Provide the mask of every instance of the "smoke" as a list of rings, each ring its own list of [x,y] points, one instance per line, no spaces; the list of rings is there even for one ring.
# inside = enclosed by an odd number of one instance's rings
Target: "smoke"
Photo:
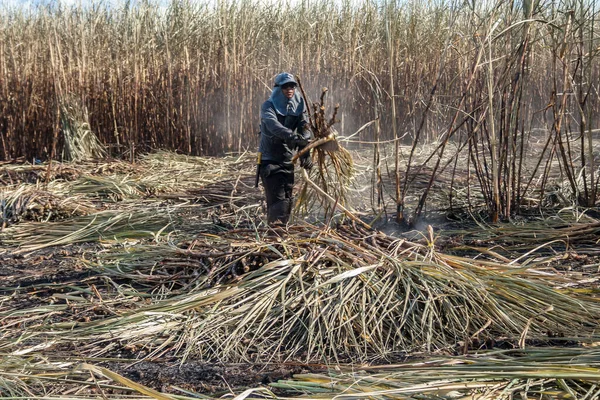
[[[331,74],[319,73],[321,74],[307,76],[301,80],[302,85],[308,98],[307,101],[311,113],[314,113],[313,104],[320,102],[320,97],[324,88],[327,88],[324,105],[327,119],[332,117],[336,105],[340,105],[336,118],[339,121],[333,126],[340,136],[347,137],[353,134],[362,126],[370,120],[368,116],[357,112],[356,105],[359,92],[356,87],[354,82],[347,78],[340,79]],[[360,136],[353,138],[359,140]]]

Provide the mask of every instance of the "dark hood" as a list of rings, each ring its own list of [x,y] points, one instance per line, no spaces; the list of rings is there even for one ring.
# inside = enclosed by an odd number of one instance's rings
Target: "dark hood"
[[[283,93],[280,86],[275,86],[269,99],[273,105],[277,113],[283,116],[291,115],[296,116],[300,116],[304,111],[305,105],[303,99],[299,93],[297,88],[294,95],[291,99],[287,99]]]

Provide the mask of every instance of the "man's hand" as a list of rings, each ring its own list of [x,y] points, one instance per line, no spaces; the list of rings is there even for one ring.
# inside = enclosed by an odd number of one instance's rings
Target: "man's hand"
[[[310,151],[300,157],[300,163],[301,167],[309,171],[312,169],[313,165],[312,156],[311,158]]]
[[[295,134],[292,140],[292,148],[300,150],[308,145],[308,140],[301,135],[297,134]]]
[[[314,137],[311,130],[307,127],[309,126],[304,126],[302,134],[303,137],[308,140],[312,139]]]

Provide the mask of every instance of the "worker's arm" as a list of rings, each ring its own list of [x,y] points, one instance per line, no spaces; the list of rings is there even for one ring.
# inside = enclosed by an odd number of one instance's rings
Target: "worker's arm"
[[[294,132],[284,126],[278,121],[276,112],[273,106],[269,102],[265,102],[262,107],[261,112],[261,119],[267,130],[269,134],[276,137],[287,144],[290,144],[294,138]]]

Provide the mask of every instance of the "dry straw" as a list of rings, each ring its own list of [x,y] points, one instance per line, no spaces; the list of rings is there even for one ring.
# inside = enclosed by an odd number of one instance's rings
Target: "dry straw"
[[[508,336],[517,345],[525,346],[526,340],[547,338],[548,332],[561,336],[586,338],[596,326],[599,307],[596,301],[583,294],[564,293],[551,287],[552,282],[564,283],[564,277],[508,267],[502,262],[472,260],[438,252],[432,237],[427,245],[419,245],[350,226],[340,227],[335,231],[320,231],[308,226],[291,230],[283,241],[269,230],[241,229],[220,237],[208,233],[182,248],[167,246],[151,251],[143,247],[131,248],[123,260],[123,252],[105,256],[91,266],[115,278],[129,277],[148,286],[171,279],[170,287],[186,287],[182,291],[164,292],[150,305],[130,303],[131,310],[113,317],[87,322],[64,322],[29,327],[31,332],[47,340],[75,340],[97,356],[109,351],[116,343],[145,350],[154,357],[173,352],[185,360],[190,357],[237,361],[263,361],[301,358],[305,360],[358,361],[380,360],[414,351],[432,351],[451,348],[461,341],[466,345],[479,336],[487,337]],[[150,276],[166,274],[157,282]]]
[[[47,281],[23,277],[0,288],[0,388],[13,397],[56,397],[71,389],[85,400],[87,389],[124,391],[113,396],[176,396],[129,381],[96,362],[123,352],[148,360],[187,362],[193,359],[253,362],[310,362],[339,365],[339,370],[330,374],[297,376],[274,385],[271,391],[239,391],[241,397],[275,396],[278,386],[321,397],[392,398],[474,395],[492,398],[533,393],[540,397],[562,395],[593,398],[597,393],[597,355],[594,348],[534,348],[539,343],[594,345],[600,307],[594,288],[582,287],[582,276],[557,270],[557,252],[568,249],[594,254],[599,226],[594,216],[570,210],[520,226],[516,224],[485,226],[444,234],[431,228],[412,241],[386,235],[351,221],[334,227],[303,224],[271,230],[260,219],[259,193],[252,187],[252,160],[248,154],[220,159],[190,157],[164,152],[143,157],[135,166],[124,163],[82,163],[76,175],[66,165],[3,167],[1,177],[13,177],[16,204],[36,204],[36,191],[22,180],[34,181],[48,170],[58,180],[48,182],[45,190],[68,203],[69,199],[109,208],[51,223],[17,222],[2,232],[2,262],[34,268],[33,262],[59,263],[64,269]],[[341,363],[381,363],[407,356],[469,352],[494,342],[514,347],[514,351],[498,350],[459,357],[439,357],[376,369],[362,364],[362,373],[346,370]],[[94,253],[86,253],[76,243],[93,244]],[[415,182],[426,185],[428,181],[415,174]],[[80,360],[89,365],[75,369]]]

